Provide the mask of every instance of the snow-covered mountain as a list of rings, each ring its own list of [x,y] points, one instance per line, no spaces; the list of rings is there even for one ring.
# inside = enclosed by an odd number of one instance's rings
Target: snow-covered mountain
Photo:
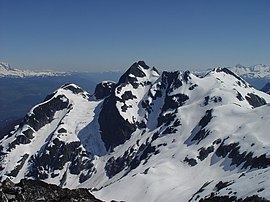
[[[246,67],[242,65],[239,64],[234,67],[230,67],[229,69],[239,75],[244,76],[242,77],[253,78],[270,78],[270,67],[266,65],[262,64],[253,65],[253,66]]]
[[[260,64],[247,67],[239,64],[234,67],[228,67],[228,69],[242,77],[244,79],[254,87],[257,89],[261,89],[267,82],[270,82],[270,67],[266,65]]]
[[[31,110],[14,130],[0,141],[0,172],[1,180],[8,178],[17,183],[24,178],[39,179],[62,187],[75,188],[81,187],[90,188],[96,197],[108,201],[112,200],[141,201],[200,201],[215,200],[234,201],[242,199],[246,201],[270,199],[270,142],[269,131],[270,109],[270,96],[253,88],[249,84],[226,68],[217,68],[210,71],[204,76],[198,77],[188,71],[182,72],[160,72],[141,61],[132,65],[121,77],[118,82],[103,82],[97,85],[95,92],[92,96],[74,84],[66,84],[52,94],[47,96],[45,100]]]
[[[16,69],[11,67],[8,63],[0,62],[0,78],[3,77],[39,77],[56,76],[63,76],[68,74],[63,72],[59,72],[41,71],[39,72],[27,70],[22,70]]]

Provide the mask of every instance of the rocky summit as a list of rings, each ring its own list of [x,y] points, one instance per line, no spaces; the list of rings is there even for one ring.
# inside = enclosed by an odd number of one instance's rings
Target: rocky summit
[[[58,186],[46,183],[41,181],[33,180],[22,179],[19,184],[15,184],[7,179],[0,186],[0,198],[1,202],[8,202],[12,201],[21,202],[27,201],[28,202],[34,202],[38,201],[43,202],[51,202],[55,201],[62,202],[101,202],[101,200],[96,199],[88,190],[83,188],[71,190],[66,188],[61,188]]]
[[[9,179],[14,183],[24,183],[26,179],[38,180],[64,188],[76,189],[87,188],[99,199],[107,201],[116,200],[137,201],[270,201],[270,144],[269,131],[270,109],[270,95],[255,89],[239,76],[227,68],[216,68],[199,77],[188,71],[160,72],[140,61],[135,63],[120,77],[118,82],[105,81],[97,85],[95,92],[91,94],[74,84],[66,84],[45,98],[43,102],[33,107],[18,125],[0,141],[0,174],[2,183]]]

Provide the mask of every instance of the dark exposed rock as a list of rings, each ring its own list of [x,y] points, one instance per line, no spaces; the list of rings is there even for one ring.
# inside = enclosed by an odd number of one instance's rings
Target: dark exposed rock
[[[189,202],[196,196],[197,196],[195,200],[197,200],[197,198],[201,192],[203,192],[207,186],[211,183],[213,182],[207,182],[205,183],[204,183],[200,189],[195,193],[193,195],[189,200]]]
[[[147,143],[147,145],[142,144],[136,153],[132,153],[132,151],[126,151],[124,155],[116,159],[114,157],[110,158],[106,164],[105,168],[107,176],[110,178],[112,177],[126,168],[130,167],[130,170],[134,169],[144,160],[145,160],[144,164],[147,162],[151,155],[155,155],[159,153],[159,152],[160,151],[156,150],[156,146],[153,146],[149,143]]]
[[[205,106],[208,105],[210,97],[208,96],[203,99],[205,99],[204,104]]]
[[[199,202],[268,202],[270,201],[266,199],[258,196],[259,195],[255,195],[248,197],[247,197],[243,199],[242,198],[238,199],[237,198],[236,196],[215,196],[214,192],[213,194],[212,192],[211,195],[203,199],[200,199]]]
[[[191,140],[192,141],[197,141],[197,144],[205,138],[210,134],[210,131],[205,129],[205,127],[211,120],[213,118],[212,113],[213,110],[211,109],[212,110],[207,110],[205,115],[204,116],[200,121],[198,125],[202,128],[195,134]]]
[[[237,200],[236,201],[237,197],[235,196],[215,196],[213,192],[210,196],[203,199],[200,199],[199,202],[236,202]]]
[[[113,177],[115,175],[120,172],[125,168],[129,166],[133,160],[136,153],[133,153],[133,149],[130,149],[126,151],[123,156],[121,156],[116,159],[113,157],[110,158],[107,162],[105,166],[106,174],[109,178]]]
[[[197,84],[193,84],[193,85],[189,87],[189,90],[191,90],[195,89],[198,85]]]
[[[119,102],[122,102],[123,104],[121,107],[122,112],[126,112],[128,108],[132,108],[132,106],[131,105],[127,105],[126,102],[126,101],[132,99],[130,100],[138,98],[134,95],[133,95],[131,91],[125,91],[121,96],[121,98],[117,97],[116,96],[116,100]]]
[[[16,147],[16,145],[23,144],[29,144],[31,142],[30,138],[28,138],[24,135],[18,135],[14,141],[9,144],[8,152],[9,151],[11,151],[9,150]]]
[[[82,148],[80,142],[74,142],[66,143],[61,141],[56,138],[53,140],[53,144],[47,144],[44,149],[43,153],[38,153],[34,156],[31,156],[30,163],[31,161],[31,169],[27,175],[36,179],[46,179],[49,173],[55,170],[62,170],[64,166],[67,162],[70,162],[69,168],[69,172],[72,174],[80,175],[83,170],[88,170],[89,172],[93,172],[94,168],[92,163],[87,154]],[[90,173],[89,176],[90,178]]]
[[[61,128],[56,132],[61,133],[67,133],[67,130],[65,128]]]
[[[197,165],[197,161],[193,158],[191,158],[185,157],[184,162],[188,163],[190,166],[194,166]]]
[[[146,64],[144,61],[140,61],[137,63],[145,69],[149,69],[150,67],[147,65]],[[155,70],[157,71],[156,68]]]
[[[23,166],[25,162],[29,156],[29,154],[24,154],[21,159],[17,162],[18,165],[7,175],[10,176],[16,177],[20,170]]]
[[[205,116],[200,120],[199,125],[203,128],[210,122],[213,117],[212,114],[213,110],[211,109],[212,110],[207,110]]]
[[[215,185],[215,189],[217,192],[224,188],[225,188],[230,185],[234,183],[235,182],[224,182],[220,181],[219,183]]]
[[[236,97],[239,101],[243,101],[244,99],[242,95],[237,91],[237,96]]]
[[[64,95],[57,95],[59,96],[53,98],[48,102],[42,104],[38,106],[33,110],[33,114],[27,115],[26,116],[23,121],[20,125],[28,124],[30,126],[36,131],[38,130],[45,125],[49,123],[53,120],[53,115],[54,117],[55,112],[65,109],[67,109],[69,105],[68,101],[65,102],[62,100],[63,98],[67,100],[69,99]]]
[[[158,154],[157,149],[156,151],[156,146],[152,146],[151,143],[147,145],[143,151],[141,156],[140,157],[140,161],[145,160],[144,164],[146,164],[151,155],[154,154],[154,155]]]
[[[142,129],[146,128],[146,124],[145,121],[141,120],[143,121],[139,122],[137,120],[136,125],[138,129]]]
[[[251,169],[254,168],[259,168],[257,169],[269,167],[270,165],[270,158],[267,157],[266,154],[263,154],[257,157],[250,157],[252,156],[248,154],[252,154],[250,153],[248,153],[245,157],[246,162],[245,163],[243,166],[243,168],[247,168],[249,165]]]
[[[102,99],[106,97],[111,94],[111,92],[115,89],[115,85],[117,85],[113,82],[107,81],[106,82],[102,82],[100,83],[96,86],[94,94],[97,99]]]
[[[61,87],[61,88],[70,90],[72,92],[75,94],[83,93],[84,91],[79,87],[72,84],[66,84]]]
[[[162,125],[163,124],[166,126],[168,126],[173,123],[173,122],[176,118],[176,111],[171,113],[166,113],[164,116],[163,114],[158,117],[158,127]],[[180,122],[177,118],[176,122],[178,120]]]
[[[204,103],[205,106],[209,104],[209,102],[212,102],[217,103],[222,101],[222,98],[219,96],[212,96],[211,99],[208,95],[207,97],[206,95]]]
[[[151,104],[150,105],[149,100],[143,100],[141,103],[142,108],[143,108],[149,113],[151,113],[152,109]]]
[[[203,147],[199,149],[199,154],[198,158],[202,161],[206,158],[207,158],[208,155],[214,151],[214,146],[210,146],[205,149],[204,147]]]
[[[177,132],[177,128],[176,130],[175,128],[170,126],[171,127],[167,127],[162,133],[162,135],[165,135],[175,133]]]
[[[254,107],[254,108],[259,107],[266,104],[266,101],[262,98],[257,95],[252,93],[248,93],[246,97],[245,95],[246,100],[248,101],[250,105]]]
[[[140,66],[145,69],[149,69],[151,67],[149,67],[142,61],[137,62],[139,63],[135,63],[121,76],[117,85],[130,83],[135,89],[138,88],[137,77],[139,77],[141,78],[146,76],[144,72],[141,70],[139,66]],[[134,76],[129,76],[132,75]]]
[[[232,162],[231,161],[231,166],[234,165],[238,166],[244,163],[242,167],[243,168],[248,169],[246,168],[250,167],[250,169],[255,168],[259,169],[261,168],[265,168],[269,166],[270,166],[270,158],[267,158],[266,154],[263,154],[259,156],[256,156],[254,157],[252,152],[240,152],[240,147],[238,142],[229,144],[226,145],[224,140],[222,143],[215,152],[218,157],[226,157],[228,154],[228,158],[231,158]]]
[[[265,199],[256,195],[251,196],[244,198],[245,199],[239,198],[237,200],[237,197],[233,195],[217,196],[217,193],[219,193],[219,191],[229,186],[235,182],[232,181],[228,182],[224,182],[220,181],[220,182],[216,184],[212,193],[208,195],[204,198],[202,198],[198,201],[203,202],[213,202],[211,201],[218,202],[259,202],[264,202],[269,201]],[[189,201],[191,201],[194,197],[196,201],[197,200],[201,197],[200,196],[199,194],[205,190],[205,188],[212,182],[207,182],[195,193]],[[235,192],[231,194],[236,194],[236,192]]]
[[[126,101],[130,99],[133,99],[136,98],[134,99],[138,98],[134,95],[133,95],[131,91],[125,91],[121,97],[122,98],[121,101]]]
[[[175,109],[179,107],[184,105],[185,101],[189,99],[189,97],[187,95],[183,94],[176,94],[171,96],[167,95],[166,95],[164,103],[162,110],[163,112],[169,109]]]
[[[129,123],[128,121],[123,119],[118,110],[116,107],[116,98],[114,94],[112,94],[104,100],[103,106],[98,119],[100,126],[101,133],[101,137],[104,143],[107,150],[108,151],[112,150],[115,147],[123,143],[130,138],[131,134],[136,130],[136,125],[134,124]]]
[[[217,139],[213,142],[213,146],[215,144],[219,144],[223,141],[219,138]]]
[[[10,181],[7,178],[0,187],[0,200],[3,202],[17,201],[18,202],[34,202],[38,201],[49,202],[57,202],[55,201],[64,202],[72,202],[76,201],[81,202],[100,202],[102,201],[97,199],[86,189],[81,188],[72,190],[65,188],[63,189],[55,185],[45,183],[45,182],[33,180],[28,180],[24,179],[19,182],[21,183],[15,184]]]
[[[152,91],[149,91],[148,94],[149,97],[153,98],[153,100],[157,100],[155,99],[162,97],[162,91],[160,90],[161,86],[161,84],[157,84],[158,89],[152,90],[154,91],[154,95]]]
[[[29,138],[28,138],[24,135],[19,135],[16,137],[17,143],[18,144],[27,144],[31,142]]]
[[[144,164],[147,163],[148,159],[153,155],[157,155],[159,152],[159,150],[157,150],[157,147],[152,145],[153,142],[159,137],[159,133],[154,133],[154,134],[149,142],[148,139],[145,144],[140,145],[140,146],[136,152],[133,148],[131,148],[126,151],[125,151],[124,155],[119,157],[116,159],[112,156],[105,165],[106,175],[110,178],[112,177],[126,168],[129,168],[125,174],[127,174],[130,170],[134,169],[139,166],[139,165],[144,159]],[[158,147],[161,146],[160,144]]]
[[[30,128],[28,128],[28,129],[22,132],[25,136],[26,138],[30,139],[34,138],[33,133],[35,132]]]
[[[222,143],[215,152],[217,156],[220,157],[222,156],[223,158],[227,156],[226,155],[239,145],[239,143],[238,142],[229,144],[227,145],[224,144],[224,139]]]
[[[109,178],[113,177],[115,175],[120,172],[124,169],[126,165],[125,163],[125,159],[126,158],[122,157],[116,159],[113,157],[111,157],[107,162],[105,166],[106,174]]]
[[[207,137],[210,133],[210,131],[208,130],[203,129],[201,130],[197,133],[196,134],[192,139],[192,141],[197,141],[197,144],[201,143],[199,142],[201,141]]]
[[[185,71],[183,74],[183,81],[187,82],[191,79],[190,74],[191,74],[190,71]]]
[[[173,90],[178,88],[183,85],[181,79],[180,81],[179,76],[180,72],[179,71],[171,72],[164,71],[162,74],[161,79],[162,81],[161,88],[166,89],[166,92],[167,94],[173,91]]]
[[[247,197],[244,199],[238,199],[238,201],[236,202],[268,202],[270,201],[262,197],[260,197],[257,195],[253,195],[248,197]]]

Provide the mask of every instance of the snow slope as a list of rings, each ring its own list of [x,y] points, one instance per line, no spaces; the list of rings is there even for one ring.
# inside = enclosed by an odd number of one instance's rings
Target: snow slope
[[[38,179],[64,187],[75,188],[81,187],[90,188],[96,197],[108,201],[112,200],[139,201],[195,201],[211,199],[219,199],[227,197],[228,201],[253,197],[270,199],[269,187],[270,145],[268,125],[270,118],[270,96],[255,89],[237,75],[225,68],[217,68],[210,71],[204,76],[198,77],[188,71],[184,72],[160,72],[141,61],[133,64],[119,80],[118,83],[104,82],[98,85],[94,94],[90,95],[74,84],[65,85],[51,95],[47,96],[44,102],[34,107],[27,115],[22,123],[10,134],[0,141],[1,165],[0,171],[2,180],[8,177],[17,182],[23,178],[31,178]]]

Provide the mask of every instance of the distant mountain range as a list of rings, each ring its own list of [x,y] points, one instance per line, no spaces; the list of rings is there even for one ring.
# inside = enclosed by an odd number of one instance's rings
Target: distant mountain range
[[[243,78],[256,88],[261,89],[266,83],[270,81],[270,67],[266,65],[262,64],[259,64],[251,66],[246,67],[240,64],[238,64],[233,67],[226,67]],[[6,77],[13,78],[45,77],[64,76],[75,74],[79,75],[84,78],[83,73],[81,75],[79,72],[75,73],[56,72],[52,71],[38,71],[22,70],[16,69],[11,67],[8,63],[0,62],[0,78]],[[99,76],[99,81],[103,73],[92,73],[95,74],[98,78]],[[117,74],[117,72],[111,72],[113,76],[113,78],[115,78],[115,74]],[[105,78],[106,79],[110,73],[110,72],[105,72],[106,75]],[[206,71],[199,71],[198,74],[203,74],[201,73]],[[85,72],[86,75],[90,73]],[[119,76],[121,72],[118,72]],[[95,78],[95,76],[92,77]]]
[[[0,141],[0,177],[2,182],[8,178],[16,183],[25,178],[39,180],[62,187],[91,189],[95,197],[108,201],[114,200],[158,202],[169,201],[240,201],[270,201],[270,146],[269,131],[270,109],[270,95],[257,90],[228,68],[215,68],[203,75],[197,76],[188,71],[161,72],[140,61],[135,63],[121,76],[117,82],[105,81],[98,84],[93,95],[74,84],[66,84],[49,95],[40,103],[34,106],[17,126]]]
[[[104,80],[111,80],[116,81],[123,72],[73,72],[69,73],[49,72],[36,72],[25,70],[20,70],[12,68],[9,64],[4,63],[0,63],[0,131],[3,131],[3,127],[13,122],[18,119],[22,118],[25,114],[30,108],[43,100],[45,95],[55,90],[65,83],[75,83],[83,88],[89,92],[93,92],[97,83],[98,83]]]
[[[21,77],[19,78],[27,77],[42,77],[57,76],[61,76],[68,75],[67,73],[61,72],[43,71],[38,71],[22,70],[16,69],[11,67],[8,63],[0,62],[0,77]]]
[[[260,64],[247,67],[239,64],[234,67],[228,67],[228,69],[229,69],[240,76],[253,86],[258,89],[262,89],[265,84],[269,82],[270,82],[270,67],[266,65]]]
[[[239,64],[234,67],[229,67],[230,70],[237,74],[242,76],[246,78],[270,78],[270,67],[266,65],[262,64],[253,65],[253,66],[246,67],[242,65]]]

